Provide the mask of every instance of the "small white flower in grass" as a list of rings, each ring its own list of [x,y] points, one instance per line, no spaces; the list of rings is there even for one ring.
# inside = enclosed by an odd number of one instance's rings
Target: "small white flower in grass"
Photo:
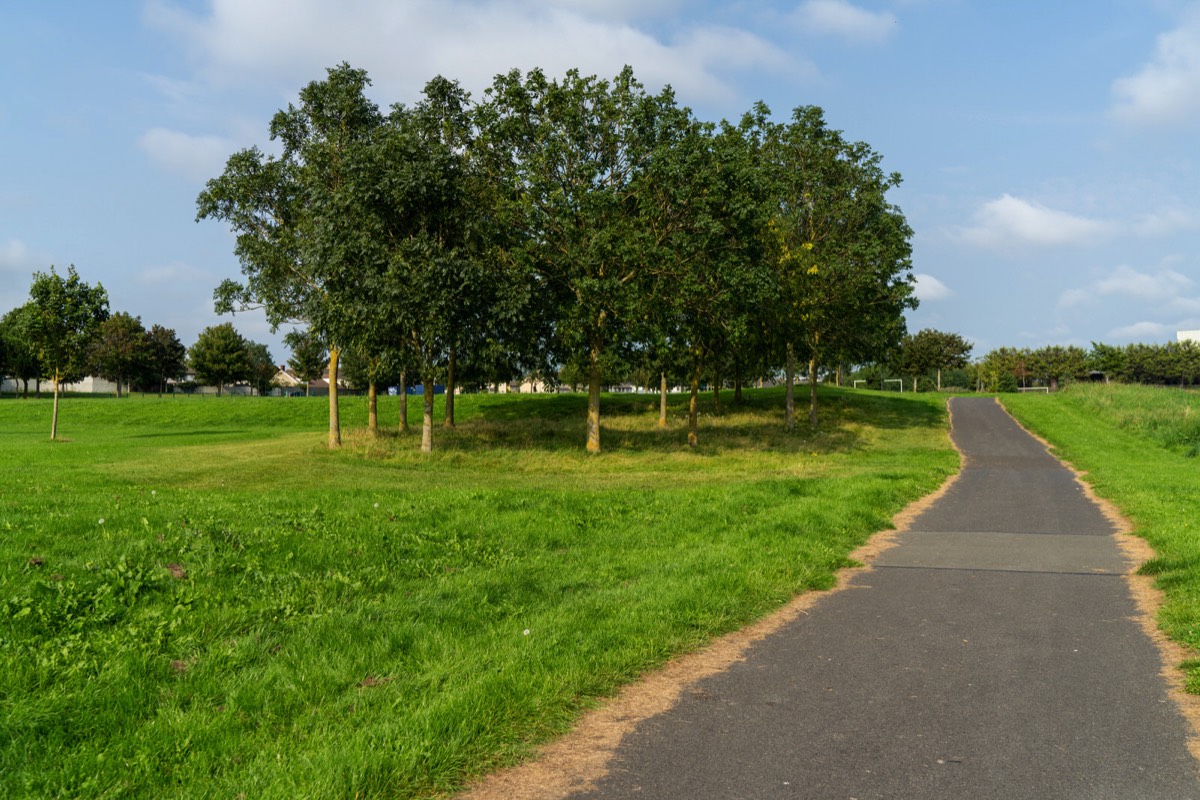
[[[105,523],[105,519],[104,518],[101,518],[98,520],[98,524],[102,525]]]
[[[529,636],[530,634],[530,629],[526,629],[523,631],[523,635],[525,636]]]
[[[377,502],[375,503],[374,504],[374,508],[379,508],[379,503]]]
[[[151,490],[151,494],[152,496],[156,496],[157,493],[156,490]]]

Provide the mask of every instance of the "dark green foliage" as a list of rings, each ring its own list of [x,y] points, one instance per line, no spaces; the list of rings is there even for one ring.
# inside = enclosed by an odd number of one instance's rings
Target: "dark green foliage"
[[[52,265],[49,273],[35,273],[30,295],[32,308],[26,330],[37,352],[42,372],[54,382],[54,404],[52,414],[51,439],[57,438],[60,389],[63,383],[81,379],[85,375],[87,356],[101,325],[109,315],[107,293],[99,283],[94,287],[80,280],[72,264],[66,277],[57,275]]]
[[[87,365],[90,372],[115,383],[117,397],[121,396],[123,384],[135,377],[147,371],[150,341],[140,319],[125,312],[116,312],[101,324],[89,351]]]
[[[186,349],[178,338],[174,330],[155,323],[147,333],[147,345],[146,349],[144,383],[154,387],[160,396],[164,391],[168,380],[176,380],[183,377],[186,371]]]
[[[937,373],[936,389],[940,390],[942,382],[942,371],[948,369],[960,369],[968,365],[972,345],[957,333],[945,332],[929,329],[924,329],[916,334],[906,336],[901,344],[899,362],[898,366],[903,373],[913,377],[915,387],[919,379]]]
[[[44,374],[39,353],[32,334],[32,327],[36,314],[36,310],[31,302],[6,313],[0,321],[0,339],[4,344],[6,356],[5,374],[10,378],[23,384],[22,395],[28,396],[28,381],[40,379]]]
[[[288,365],[299,380],[304,383],[306,396],[308,396],[311,382],[321,378],[329,361],[328,349],[318,335],[310,330],[302,331],[294,330],[285,337],[285,341],[291,349],[292,354],[288,361]]]
[[[189,363],[201,385],[216,386],[218,395],[222,394],[224,385],[250,379],[250,370],[247,343],[230,322],[208,327],[201,332],[196,343],[189,350]]]
[[[247,366],[246,375],[246,380],[259,395],[264,395],[270,392],[272,387],[272,382],[278,372],[278,367],[272,358],[267,345],[246,340],[245,346]]]

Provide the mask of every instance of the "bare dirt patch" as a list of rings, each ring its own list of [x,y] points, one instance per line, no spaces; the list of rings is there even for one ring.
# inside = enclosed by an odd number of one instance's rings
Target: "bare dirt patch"
[[[894,530],[878,532],[849,556],[865,566],[839,570],[835,586],[831,590],[805,592],[774,613],[742,629],[719,638],[700,651],[681,656],[625,688],[599,708],[584,714],[571,732],[541,748],[533,760],[487,775],[460,796],[462,800],[554,800],[591,789],[608,771],[611,760],[623,738],[637,727],[641,722],[673,708],[685,691],[701,680],[725,670],[742,659],[750,646],[802,615],[826,597],[849,587],[852,576],[871,570],[871,561],[897,543],[898,536],[916,517],[944,495],[957,478],[957,474],[949,478],[936,492],[912,503],[893,518]]]

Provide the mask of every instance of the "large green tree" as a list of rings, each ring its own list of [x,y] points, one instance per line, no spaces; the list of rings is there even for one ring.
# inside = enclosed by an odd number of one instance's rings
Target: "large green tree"
[[[940,331],[933,329],[923,329],[916,334],[906,336],[901,346],[900,355],[900,368],[906,374],[913,376],[913,390],[917,390],[920,378],[936,371],[936,388],[941,391],[941,378],[943,369],[961,369],[968,365],[973,346],[957,333]]]
[[[554,329],[561,360],[581,362],[587,373],[588,395],[586,450],[600,452],[600,393],[606,350],[628,343],[628,325],[638,317],[640,279],[652,235],[638,206],[647,166],[662,143],[662,121],[674,118],[675,102],[670,90],[649,96],[628,67],[610,81],[570,70],[562,80],[552,80],[536,69],[524,75],[516,71],[497,77],[480,109],[481,145],[488,149],[493,173],[511,189],[508,220],[525,234],[517,257],[534,272],[540,294],[554,306]]]
[[[236,331],[231,322],[205,328],[189,351],[189,361],[199,384],[217,387],[217,395],[222,396],[224,385],[250,379],[250,365],[246,340]]]
[[[144,365],[146,381],[156,386],[157,393],[161,396],[165,388],[167,381],[181,378],[186,373],[186,349],[177,336],[175,330],[154,323],[147,333],[146,357]]]
[[[788,385],[788,427],[793,427],[792,378],[797,350],[808,360],[809,425],[817,426],[816,384],[823,365],[869,361],[898,344],[904,332],[903,311],[916,306],[910,264],[912,232],[899,209],[887,201],[887,192],[900,184],[900,174],[883,172],[880,157],[867,143],[846,141],[841,132],[828,127],[820,107],[797,107],[789,123],[775,127],[767,148],[771,173],[776,177],[775,196],[778,204],[769,239],[777,272],[776,329],[780,332],[787,365]]]
[[[280,142],[283,152],[276,158],[253,148],[232,155],[222,176],[210,181],[197,199],[198,217],[227,221],[237,236],[236,250],[246,283],[224,282],[216,291],[217,311],[262,308],[273,326],[298,322],[310,326],[327,344],[330,356],[329,447],[340,447],[341,433],[337,386],[338,359],[344,344],[356,335],[366,277],[361,259],[368,246],[360,240],[367,230],[361,218],[362,198],[352,189],[350,166],[384,120],[377,106],[364,95],[370,83],[365,72],[343,64],[328,70],[326,80],[311,82],[299,92],[299,103],[277,113],[270,123],[271,140]]]
[[[80,279],[72,264],[66,276],[59,276],[52,265],[49,273],[35,273],[30,293],[33,310],[29,327],[30,339],[37,349],[42,369],[53,382],[54,396],[50,439],[57,439],[61,384],[84,378],[88,352],[102,324],[109,316],[107,293],[99,282],[93,287]]]
[[[147,333],[139,318],[124,312],[115,312],[100,325],[95,339],[88,355],[88,368],[93,373],[116,384],[116,397],[121,398],[123,384],[145,371],[149,344]]]

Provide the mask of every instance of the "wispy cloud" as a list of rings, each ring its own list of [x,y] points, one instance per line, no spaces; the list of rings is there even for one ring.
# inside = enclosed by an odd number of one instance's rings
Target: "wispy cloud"
[[[806,0],[794,11],[794,20],[802,30],[824,35],[834,35],[856,42],[879,42],[889,37],[897,27],[897,18],[889,12],[873,12],[854,5],[846,0]]]
[[[21,240],[11,239],[0,245],[0,271],[11,272],[17,272],[29,269],[32,265],[32,257],[28,248]]]
[[[676,25],[670,39],[652,34],[639,18],[669,13],[683,4],[659,0],[642,3],[624,0],[615,4],[591,0],[573,0],[479,3],[466,0],[351,0],[339,5],[317,0],[212,1],[205,11],[193,11],[171,0],[149,0],[144,14],[148,25],[174,35],[188,50],[203,80],[218,86],[239,85],[250,79],[262,86],[297,84],[320,76],[325,68],[345,60],[368,71],[383,95],[413,97],[430,78],[442,73],[477,93],[503,71],[539,67],[554,76],[576,67],[585,73],[612,76],[628,63],[651,91],[672,84],[685,102],[726,101],[737,94],[728,70],[756,68],[788,76],[812,71],[810,66],[746,29],[704,23]]]
[[[954,292],[942,282],[931,275],[919,273],[915,273],[914,277],[916,281],[915,293],[920,302],[930,302],[942,300],[953,296]]]
[[[138,142],[139,146],[152,161],[169,172],[197,182],[202,182],[219,174],[223,169],[225,161],[234,148],[230,141],[221,137],[204,135],[195,136],[163,128],[153,128],[142,135]]]
[[[1159,36],[1153,57],[1136,74],[1118,79],[1111,85],[1115,103],[1112,110],[1113,115],[1122,122],[1141,127],[1175,126],[1200,121],[1200,5],[1194,5],[1177,28]]]
[[[1123,326],[1110,330],[1106,337],[1110,339],[1136,341],[1165,340],[1174,338],[1174,327],[1165,324],[1148,321],[1142,321],[1129,325]]]
[[[1035,202],[1005,194],[999,198],[987,202],[975,213],[972,225],[957,232],[955,238],[972,245],[990,248],[1004,248],[1027,245],[1044,246],[1089,244],[1106,235],[1106,225],[1101,221],[1050,208]]]
[[[183,284],[200,283],[206,286],[211,286],[215,278],[214,273],[179,261],[164,265],[146,268],[138,273],[137,280],[144,285],[157,286],[167,285],[176,286]]]

